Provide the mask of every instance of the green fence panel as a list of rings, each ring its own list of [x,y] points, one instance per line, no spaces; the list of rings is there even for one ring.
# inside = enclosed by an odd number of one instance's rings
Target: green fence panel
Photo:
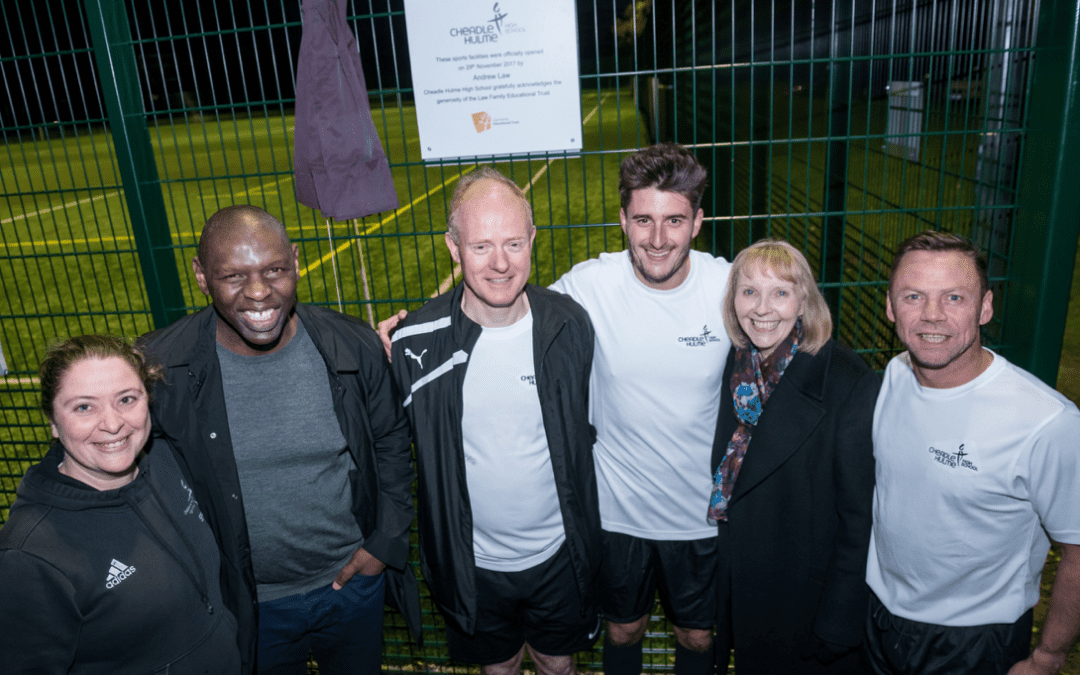
[[[694,246],[729,257],[762,236],[785,236],[808,255],[835,311],[838,335],[880,369],[900,347],[884,314],[884,288],[893,249],[900,240],[924,228],[946,229],[973,237],[990,252],[996,315],[986,341],[1049,380],[1056,364],[1080,217],[1073,194],[1080,155],[1077,112],[1078,0],[733,0],[579,0],[578,5],[583,151],[491,159],[529,195],[537,228],[532,281],[549,284],[577,262],[625,246],[619,225],[618,166],[623,156],[655,141],[672,140],[692,146],[710,171],[704,232]],[[3,2],[4,37],[0,58],[5,111],[0,111],[0,256],[0,340],[11,372],[0,385],[0,524],[24,470],[45,451],[49,431],[37,407],[36,365],[49,340],[86,331],[134,336],[206,304],[189,267],[203,221],[220,207],[253,203],[279,216],[300,248],[300,298],[376,322],[401,307],[415,308],[460,280],[443,243],[448,200],[458,178],[477,163],[421,160],[401,0],[353,0],[348,12],[365,68],[374,121],[388,156],[402,207],[361,219],[335,223],[296,201],[291,177],[295,64],[303,26],[296,0],[137,2],[133,0]],[[410,645],[399,615],[388,613],[384,669],[390,672],[477,672],[447,662],[442,621],[424,592],[425,648]],[[671,671],[673,641],[659,607],[646,639],[646,670]],[[581,669],[600,669],[599,650],[580,655]]]
[[[134,335],[151,328],[150,299],[142,275],[123,196],[124,188],[111,136],[106,129],[94,55],[81,6],[50,3],[4,3],[0,67],[3,103],[0,115],[0,257],[0,287],[4,293],[0,311],[0,339],[10,372],[0,383],[0,520],[4,520],[17,483],[30,462],[42,456],[50,435],[38,409],[36,366],[48,342],[60,336],[92,332]]]
[[[899,346],[884,315],[884,280],[896,243],[923,228],[945,229],[971,236],[989,252],[998,313],[986,332],[989,345],[1003,348],[1002,325],[1013,280],[1008,269],[1019,204],[1017,196],[1031,96],[1030,68],[1036,54],[1039,2],[1001,0],[993,2],[738,3],[726,6],[705,1],[678,3],[672,35],[693,35],[696,39],[680,43],[670,69],[659,69],[659,80],[670,82],[672,105],[682,116],[663,120],[660,135],[696,145],[710,165],[713,180],[707,207],[714,250],[729,256],[764,235],[785,237],[799,245],[810,258],[838,318],[837,333],[881,368]],[[1053,16],[1070,17],[1064,4],[1049,8]],[[1058,103],[1050,108],[1063,116],[1068,107]],[[1047,241],[1036,237],[1028,242],[1037,249]],[[1053,310],[1061,316],[1065,306],[1055,301]],[[1055,129],[1068,128],[1059,115]]]
[[[1040,11],[1040,53],[1029,88],[1031,115],[1030,131],[1025,142],[1025,172],[1019,186],[1019,209],[1015,230],[1023,235],[1012,238],[1010,290],[1014,299],[1008,307],[1003,328],[1006,356],[1025,366],[1043,380],[1053,384],[1057,376],[1080,223],[1080,202],[1076,195],[1077,177],[1080,173],[1080,93],[1080,17],[1074,3],[1046,2]]]
[[[85,0],[87,26],[91,34],[98,73],[108,115],[108,126],[117,158],[135,244],[140,253],[140,261],[146,286],[153,291],[147,295],[156,327],[162,327],[185,314],[166,215],[141,99],[140,82],[123,0]]]

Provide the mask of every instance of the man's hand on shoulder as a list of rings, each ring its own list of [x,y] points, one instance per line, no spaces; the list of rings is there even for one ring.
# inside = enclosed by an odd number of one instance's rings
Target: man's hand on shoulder
[[[380,574],[385,570],[386,565],[361,547],[352,556],[332,583],[333,590],[341,590],[355,575],[374,576]]]
[[[391,359],[391,350],[392,346],[391,335],[401,321],[405,319],[408,314],[407,310],[402,309],[394,315],[378,323],[377,332],[384,348],[388,359]]]

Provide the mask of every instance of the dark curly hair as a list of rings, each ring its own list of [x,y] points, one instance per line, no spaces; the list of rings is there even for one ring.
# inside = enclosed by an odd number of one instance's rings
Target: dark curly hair
[[[661,191],[678,193],[689,201],[694,213],[698,211],[707,183],[707,172],[692,153],[684,147],[674,143],[661,143],[641,150],[625,158],[620,167],[619,189],[622,209],[627,209],[634,190],[653,188]]]

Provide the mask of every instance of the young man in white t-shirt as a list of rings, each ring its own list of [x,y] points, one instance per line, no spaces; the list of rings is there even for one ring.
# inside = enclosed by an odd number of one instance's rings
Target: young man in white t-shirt
[[[693,675],[713,672],[712,629],[715,623],[717,531],[705,518],[711,490],[710,464],[724,367],[731,344],[722,321],[722,303],[731,263],[690,248],[704,221],[700,205],[707,173],[690,151],[675,144],[659,144],[625,157],[620,170],[621,225],[627,240],[627,250],[579,263],[550,288],[569,294],[588,310],[597,334],[591,385],[592,420],[597,430],[596,458],[604,552],[600,576],[600,602],[607,621],[603,657],[604,671],[610,675],[636,675],[642,671],[642,641],[657,591],[677,637],[675,673]]]
[[[446,241],[455,262],[461,266],[463,283],[412,313],[394,335],[392,368],[413,433],[419,471],[418,502],[423,574],[447,623],[447,643],[451,658],[480,664],[485,675],[519,673],[524,652],[528,648],[539,674],[556,675],[575,672],[574,653],[590,647],[601,631],[593,590],[600,557],[600,525],[592,448],[595,435],[588,418],[588,384],[595,336],[585,310],[567,296],[528,284],[534,230],[530,207],[520,188],[492,168],[484,167],[461,179],[454,194]]]
[[[865,649],[875,675],[1053,674],[1061,668],[1080,629],[1080,411],[1062,395],[981,345],[980,329],[994,314],[985,261],[969,240],[944,232],[924,232],[899,244],[887,297],[887,312],[907,350],[889,362],[876,406],[873,431],[876,466],[875,513],[866,578],[873,592]],[[1040,642],[1031,652],[1032,607],[1039,601],[1041,573],[1051,538],[1058,542],[1062,556]]]
[[[669,143],[648,147],[625,158],[620,169],[621,223],[628,249],[577,264],[550,287],[575,299],[588,311],[596,332],[590,387],[591,418],[597,434],[595,452],[604,555],[597,592],[607,621],[603,655],[604,671],[610,675],[636,675],[642,671],[642,639],[658,592],[677,639],[675,669],[680,675],[712,673],[712,630],[715,623],[717,531],[706,519],[712,482],[710,466],[724,367],[731,344],[722,320],[722,305],[731,263],[690,248],[704,221],[700,204],[706,183],[706,171],[688,149]],[[385,345],[402,312],[378,326]]]

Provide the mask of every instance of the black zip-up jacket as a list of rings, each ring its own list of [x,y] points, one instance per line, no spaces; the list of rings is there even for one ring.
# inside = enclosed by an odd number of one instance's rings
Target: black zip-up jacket
[[[422,572],[443,615],[466,633],[474,633],[477,601],[473,547],[473,523],[466,478],[462,432],[463,388],[469,356],[483,330],[461,311],[463,283],[451,293],[440,296],[409,315],[393,336],[392,370],[403,397],[415,439],[419,478],[418,496]],[[531,285],[525,286],[533,317],[534,364],[537,389],[566,536],[566,543],[583,608],[590,606],[600,557],[600,519],[592,448],[596,434],[588,419],[588,389],[594,345],[594,332],[586,311],[568,296]]]
[[[219,551],[167,441],[159,437],[152,440],[133,481],[117,489],[99,491],[57,471],[65,450],[59,442],[22,479],[8,519],[0,534],[0,669],[6,674],[115,675],[166,672],[177,675],[235,675],[241,667],[236,620],[224,606],[218,581]]]
[[[300,304],[295,309],[326,365],[337,418],[357,468],[353,476],[353,511],[364,537],[364,549],[386,564],[387,602],[403,612],[415,638],[420,639],[419,595],[415,578],[407,564],[410,528],[414,514],[411,486],[414,477],[407,420],[400,409],[380,342],[374,331],[359,320],[326,308]],[[245,658],[245,674],[253,668],[257,630],[257,597],[240,485],[230,435],[220,364],[216,352],[216,312],[211,306],[140,338],[139,344],[153,361],[165,366],[165,380],[154,388],[154,423],[173,441],[193,480],[195,494],[211,523],[223,553],[222,580],[226,601],[237,605],[241,651]],[[267,396],[289,396],[289,383],[283,382],[279,392],[266,392]]]

